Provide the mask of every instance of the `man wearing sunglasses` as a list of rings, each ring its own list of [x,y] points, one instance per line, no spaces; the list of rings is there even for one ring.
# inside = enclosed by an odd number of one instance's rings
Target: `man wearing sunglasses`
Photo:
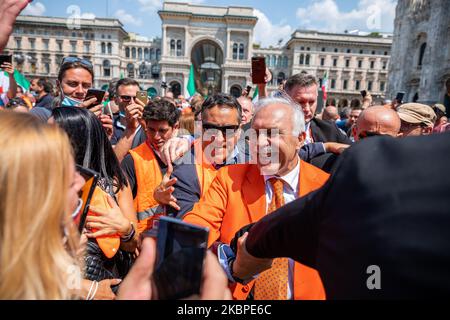
[[[125,78],[118,81],[116,85],[116,91],[115,102],[119,107],[120,112],[114,119],[114,133],[111,142],[115,149],[116,156],[118,157],[119,161],[123,160],[129,150],[136,148],[146,140],[145,132],[139,122],[142,118],[145,105],[140,101],[136,99],[136,95],[140,88],[138,82],[129,78]]]
[[[401,136],[400,131],[401,122],[397,113],[392,109],[382,106],[373,106],[363,111],[360,115],[355,125],[352,129],[352,133],[356,142],[374,136],[390,136],[396,138]]]

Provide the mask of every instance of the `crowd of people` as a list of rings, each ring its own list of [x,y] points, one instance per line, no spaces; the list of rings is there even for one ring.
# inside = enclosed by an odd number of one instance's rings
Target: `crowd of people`
[[[253,101],[245,91],[238,99],[222,92],[209,96],[175,97],[169,89],[162,97],[148,98],[147,104],[137,97],[141,89],[137,80],[126,78],[112,82],[102,102],[87,96],[95,81],[93,64],[85,59],[66,57],[62,61],[55,84],[44,78],[32,79],[29,93],[14,82],[12,63],[0,66],[9,75],[10,89],[0,97],[0,239],[0,299],[149,299],[157,297],[150,280],[155,267],[156,241],[144,235],[157,229],[160,216],[167,216],[210,229],[199,299],[276,300],[373,297],[361,278],[370,262],[384,264],[388,280],[386,297],[422,296],[433,290],[449,292],[447,281],[426,283],[415,265],[401,273],[408,256],[412,264],[426,258],[429,273],[449,265],[448,254],[434,253],[433,248],[417,244],[426,231],[448,227],[448,182],[439,180],[442,158],[449,160],[447,110],[443,104],[402,103],[397,101],[376,105],[369,94],[349,108],[340,109],[331,103],[317,113],[319,83],[313,75],[305,73],[294,74],[275,92],[268,95],[264,84],[259,84],[259,101]],[[76,223],[81,207],[80,195],[86,181],[79,172],[80,167],[92,170],[99,175],[84,228],[80,235]],[[0,4],[0,24],[7,30],[13,25],[15,17],[28,2],[3,0]],[[396,226],[404,201],[409,214],[401,227]],[[419,186],[414,179],[426,179],[419,170],[422,164],[431,178]],[[436,247],[444,248],[445,235],[433,234]],[[400,289],[397,279],[402,277],[409,283]],[[421,163],[413,158],[422,150]],[[403,241],[397,241],[395,232],[401,232]],[[407,190],[396,188],[399,183],[409,186]],[[391,254],[397,254],[405,260],[392,259]],[[6,40],[0,38],[0,50]],[[426,220],[426,213],[435,220]]]

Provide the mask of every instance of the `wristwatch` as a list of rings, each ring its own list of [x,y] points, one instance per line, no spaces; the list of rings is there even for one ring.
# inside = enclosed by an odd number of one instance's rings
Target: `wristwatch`
[[[136,232],[135,229],[133,222],[130,221],[131,229],[131,230],[128,235],[126,235],[122,237],[121,238],[122,242],[127,242],[131,241],[134,237]]]
[[[236,259],[234,258],[229,260],[228,263],[230,274],[233,278],[234,281],[241,284],[245,284],[246,281],[237,277],[234,275],[233,266]]]

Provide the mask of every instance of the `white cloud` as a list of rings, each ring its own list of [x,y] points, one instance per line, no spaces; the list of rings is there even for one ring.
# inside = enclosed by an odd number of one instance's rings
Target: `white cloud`
[[[82,13],[81,15],[81,19],[83,19],[94,20],[96,17],[97,16],[93,13],[87,12],[89,13]]]
[[[114,16],[122,22],[122,23],[137,26],[141,26],[144,24],[143,23],[142,19],[134,17],[133,15],[128,13],[124,10],[122,9],[120,9],[115,12]]]
[[[41,16],[45,13],[46,9],[46,7],[40,2],[38,2],[34,4],[32,3],[28,4],[28,6],[23,10],[22,14],[25,15]]]
[[[285,24],[281,22],[277,24],[273,24],[265,14],[256,8],[253,13],[258,17],[258,21],[255,27],[254,32],[254,42],[259,43],[263,46],[261,47],[277,46],[278,42],[282,39],[284,44],[288,40],[289,40],[294,30],[290,25]]]
[[[319,31],[342,33],[346,30],[351,30],[355,29],[373,32],[392,32],[394,23],[397,0],[360,0],[356,8],[350,11],[345,12],[340,10],[335,0],[323,0],[319,1],[315,0],[315,2],[305,8],[298,8],[297,15],[301,28],[306,29],[313,29]]]

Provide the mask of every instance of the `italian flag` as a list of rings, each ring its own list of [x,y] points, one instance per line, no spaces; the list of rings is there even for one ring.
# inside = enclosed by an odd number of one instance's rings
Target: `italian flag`
[[[30,82],[26,79],[24,75],[19,72],[19,71],[15,70],[14,73],[14,78],[17,84],[17,85],[22,87],[24,91],[28,91],[30,87]],[[2,94],[8,92],[9,88],[9,77],[8,73],[4,72],[0,72],[0,94]]]
[[[324,77],[322,81],[322,84],[323,98],[325,102],[327,99],[328,80],[328,71],[326,71]]]

